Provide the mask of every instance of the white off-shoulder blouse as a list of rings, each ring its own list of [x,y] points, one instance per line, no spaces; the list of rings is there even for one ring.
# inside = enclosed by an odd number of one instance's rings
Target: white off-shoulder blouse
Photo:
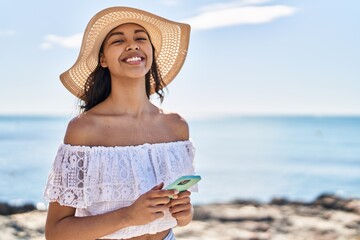
[[[99,146],[94,147],[86,146],[75,146],[62,143],[59,148],[44,191],[44,200],[51,202],[57,202],[61,205],[76,208],[75,216],[83,217],[100,214],[131,205],[139,196],[148,191],[161,182],[166,186],[181,176],[195,174],[193,162],[195,150],[191,140],[184,141],[126,146],[105,147]],[[175,220],[167,210],[164,217],[145,225],[127,227],[103,238],[110,239],[116,239],[129,238],[146,234],[153,234],[177,226],[176,218]],[[190,190],[197,191],[197,185]]]

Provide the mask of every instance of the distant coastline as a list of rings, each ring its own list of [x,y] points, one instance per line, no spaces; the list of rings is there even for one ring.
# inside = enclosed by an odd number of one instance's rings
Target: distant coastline
[[[205,120],[209,121],[226,120],[234,120],[244,118],[297,118],[339,118],[360,118],[360,113],[338,114],[327,113],[323,114],[301,113],[297,114],[287,113],[234,113],[228,114],[224,113],[211,113],[213,114],[195,115],[189,115],[186,121],[201,121]],[[21,113],[0,113],[0,119],[20,119],[18,118],[27,119],[35,119],[39,120],[44,119],[58,119],[69,120],[74,117],[78,114],[75,110],[73,113],[63,114],[47,114],[43,113],[39,114]]]

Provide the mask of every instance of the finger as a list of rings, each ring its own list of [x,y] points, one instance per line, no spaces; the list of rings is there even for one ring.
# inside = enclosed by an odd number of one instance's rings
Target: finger
[[[163,188],[164,184],[162,181],[161,183],[153,187],[151,190],[161,190]]]
[[[173,213],[172,216],[178,220],[186,219],[187,218],[191,215],[191,211],[180,211],[182,212]]]
[[[164,212],[169,210],[169,208],[165,205],[156,205],[158,206],[151,207],[151,212],[155,213],[159,212],[163,212],[164,214]]]
[[[189,197],[185,197],[187,198],[183,198],[173,199],[167,204],[171,207],[178,205],[188,204],[192,201],[191,200]]]
[[[178,198],[190,197],[191,193],[192,192],[185,190],[187,191],[183,191],[178,194]]]
[[[175,195],[179,193],[177,190],[153,190],[149,193],[151,194],[151,198],[168,197]]]
[[[155,198],[151,199],[151,201],[150,205],[153,206],[162,205],[166,205],[170,203],[170,198],[166,196],[166,197]]]
[[[178,193],[180,194],[174,195],[170,198],[174,199],[183,198],[190,197],[191,193],[192,192],[186,191],[182,192]]]
[[[191,207],[191,205],[189,204],[185,204],[181,205],[178,205],[170,208],[169,210],[172,214],[185,211],[190,211]]]

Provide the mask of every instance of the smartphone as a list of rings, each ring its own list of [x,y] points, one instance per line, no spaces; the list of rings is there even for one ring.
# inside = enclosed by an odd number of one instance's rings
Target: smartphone
[[[165,189],[170,190],[174,189],[179,191],[180,192],[184,191],[188,189],[201,180],[201,176],[197,175],[186,175],[179,178],[165,188]]]

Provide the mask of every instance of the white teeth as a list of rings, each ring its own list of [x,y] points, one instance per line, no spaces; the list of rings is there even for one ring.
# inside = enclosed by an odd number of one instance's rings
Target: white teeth
[[[141,57],[134,57],[126,59],[126,62],[132,62],[137,61],[141,61]]]

